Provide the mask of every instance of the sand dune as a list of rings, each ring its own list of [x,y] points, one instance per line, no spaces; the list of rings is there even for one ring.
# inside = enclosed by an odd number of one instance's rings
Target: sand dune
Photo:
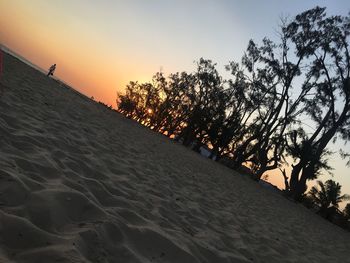
[[[4,58],[4,74],[0,84],[3,91],[0,101],[0,262],[221,262],[350,262],[350,234],[322,219],[298,204],[293,203],[245,178],[223,166],[208,160],[92,101],[5,53]]]

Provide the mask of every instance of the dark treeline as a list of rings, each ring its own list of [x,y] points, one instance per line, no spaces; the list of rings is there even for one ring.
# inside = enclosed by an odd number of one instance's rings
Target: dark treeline
[[[244,165],[250,168],[256,180],[260,179],[265,172],[278,168],[285,179],[285,191],[296,200],[301,200],[305,195],[307,181],[316,179],[322,170],[332,170],[326,161],[331,153],[326,147],[335,139],[350,140],[350,57],[349,50],[350,16],[326,16],[325,8],[317,7],[299,14],[292,21],[282,20],[279,32],[279,41],[275,42],[265,37],[260,45],[251,40],[240,62],[230,62],[226,69],[230,75],[230,79],[224,79],[216,69],[216,64],[209,60],[201,58],[197,63],[195,72],[184,72],[171,74],[166,78],[162,72],[157,72],[150,83],[131,82],[127,85],[125,94],[118,94],[118,111],[152,129],[173,138],[198,151],[203,144],[212,149],[210,157],[229,161],[231,167],[238,169]],[[291,166],[291,173],[282,168],[287,165]],[[346,157],[348,153],[340,152]]]
[[[333,180],[328,180],[324,183],[321,181],[317,181],[317,184],[311,188],[308,194],[304,196],[303,202],[307,207],[315,210],[317,214],[334,223],[350,231],[350,202],[346,205],[343,211],[339,210],[339,203],[344,202],[342,201],[350,200],[350,196],[345,194],[341,195],[341,185]]]

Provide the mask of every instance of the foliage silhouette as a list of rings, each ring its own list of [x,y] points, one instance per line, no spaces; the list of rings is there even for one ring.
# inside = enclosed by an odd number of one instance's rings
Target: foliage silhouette
[[[198,151],[203,144],[211,149],[211,158],[223,158],[230,167],[238,169],[248,165],[257,181],[268,171],[279,168],[284,178],[287,193],[296,200],[301,200],[307,188],[307,181],[316,179],[323,170],[331,171],[327,159],[331,153],[327,148],[332,141],[340,138],[346,142],[350,140],[350,56],[349,51],[350,17],[326,16],[325,8],[316,7],[297,15],[292,21],[283,20],[280,29],[280,37],[277,44],[265,37],[260,45],[251,40],[243,57],[241,63],[231,62],[225,68],[230,74],[230,80],[223,79],[212,61],[202,58],[197,62],[195,71],[190,73],[185,72],[170,74],[167,78],[160,72],[156,73],[150,83],[130,82],[126,88],[125,94],[118,94],[118,111],[152,129],[175,139]],[[289,164],[293,168],[288,175],[284,166]],[[341,152],[342,156],[349,157],[349,153]]]
[[[346,219],[349,220],[350,220],[350,203],[348,203],[345,207],[343,211],[343,213]]]
[[[321,181],[317,181],[317,186],[313,186],[308,193],[311,199],[314,204],[318,209],[319,214],[327,219],[332,219],[336,213],[340,213],[339,209],[339,203],[343,201],[350,200],[350,195],[341,195],[341,185],[332,180],[328,180],[324,183]]]
[[[299,14],[285,29],[287,36],[295,46],[295,56],[306,59],[307,64],[304,82],[301,88],[307,91],[307,95],[301,100],[307,116],[313,121],[315,129],[311,134],[307,134],[304,127],[297,128],[293,127],[289,142],[289,153],[295,160],[290,178],[290,192],[297,201],[306,190],[306,181],[317,178],[321,168],[329,169],[325,158],[329,152],[326,148],[331,141],[338,135],[345,141],[350,140],[350,56],[349,51],[350,17],[332,16],[326,17],[325,8],[317,7]]]

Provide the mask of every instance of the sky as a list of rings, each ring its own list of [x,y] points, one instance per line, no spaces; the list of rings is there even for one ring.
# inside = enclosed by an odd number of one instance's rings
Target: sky
[[[222,0],[95,0],[61,0],[57,1],[39,0],[0,0],[0,42],[41,68],[48,69],[52,64],[57,63],[55,75],[82,93],[110,105],[115,106],[116,92],[122,92],[129,81],[149,81],[154,73],[161,70],[166,74],[182,71],[193,71],[195,67],[194,62],[201,57],[212,60],[218,64],[218,69],[223,71],[224,66],[230,61],[240,61],[249,40],[252,39],[258,42],[265,36],[276,40],[280,17],[293,17],[299,13],[316,6],[327,7],[327,13],[331,15],[346,15],[350,10],[350,1],[346,0],[263,0],[226,1]],[[333,179],[343,184],[343,191],[350,194],[350,168],[345,166],[345,162],[336,154],[331,163],[336,168]],[[282,176],[270,176],[271,181],[281,187],[283,183]],[[350,144],[338,144],[332,147],[350,151]],[[324,176],[324,181],[330,176]]]

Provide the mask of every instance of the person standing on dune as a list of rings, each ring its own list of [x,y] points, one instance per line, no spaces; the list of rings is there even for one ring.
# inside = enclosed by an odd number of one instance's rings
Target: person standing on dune
[[[53,75],[54,72],[56,68],[56,64],[52,65],[49,69],[49,71],[47,75],[48,76]]]

